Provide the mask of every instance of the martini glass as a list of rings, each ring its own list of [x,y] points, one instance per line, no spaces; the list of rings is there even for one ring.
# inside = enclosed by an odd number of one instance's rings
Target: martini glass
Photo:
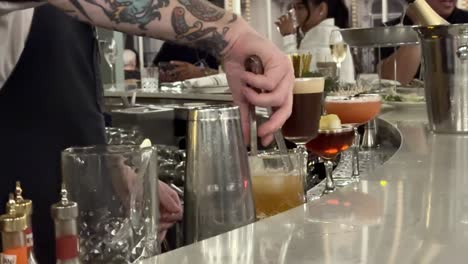
[[[359,151],[360,137],[357,129],[360,125],[365,124],[376,117],[380,112],[382,103],[380,95],[376,94],[361,94],[356,96],[327,96],[325,99],[324,107],[327,114],[334,114],[338,116],[343,124],[351,124],[354,128],[355,138],[353,146],[352,159],[352,176],[348,178],[340,179],[338,185],[346,185],[359,179]]]
[[[332,192],[336,189],[333,177],[333,160],[336,159],[337,155],[346,150],[353,144],[354,134],[354,125],[341,125],[341,127],[336,129],[329,129],[325,130],[319,129],[317,137],[307,143],[307,149],[313,153],[320,157],[325,161],[326,175],[326,181],[325,188],[322,194],[327,194]]]
[[[298,78],[295,80],[293,92],[293,105],[292,112],[289,118],[282,127],[282,131],[285,138],[297,145],[296,152],[300,153],[305,160],[307,165],[308,155],[305,145],[306,143],[317,136],[322,108],[323,94],[325,82],[325,78],[321,77],[319,78]]]

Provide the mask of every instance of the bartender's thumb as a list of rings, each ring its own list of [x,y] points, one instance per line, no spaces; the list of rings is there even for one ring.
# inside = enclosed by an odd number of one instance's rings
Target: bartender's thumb
[[[160,206],[167,210],[168,212],[173,213],[178,213],[182,211],[181,204],[176,192],[169,187],[168,185],[161,181],[159,181],[159,194]]]

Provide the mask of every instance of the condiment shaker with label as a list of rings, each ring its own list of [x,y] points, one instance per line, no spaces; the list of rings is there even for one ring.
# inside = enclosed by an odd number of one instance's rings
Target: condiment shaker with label
[[[28,264],[28,248],[26,244],[24,232],[27,227],[27,219],[25,214],[18,213],[15,208],[16,203],[15,202],[13,194],[10,194],[10,198],[8,202],[8,212],[0,217],[0,230],[2,238],[3,250],[0,259],[0,263],[7,264]]]
[[[15,196],[15,211],[20,214],[24,214],[26,216],[27,226],[24,232],[26,245],[28,248],[28,264],[36,264],[38,263],[35,257],[34,252],[34,244],[32,224],[32,219],[33,205],[31,200],[22,198],[22,194],[23,190],[22,190],[20,182],[16,182]],[[9,204],[7,204],[7,212],[9,209]]]
[[[79,253],[79,242],[77,222],[78,212],[78,206],[76,202],[69,201],[67,191],[64,185],[62,185],[61,196],[61,201],[51,206],[51,213],[54,220],[55,226],[56,250],[56,264],[80,264]]]

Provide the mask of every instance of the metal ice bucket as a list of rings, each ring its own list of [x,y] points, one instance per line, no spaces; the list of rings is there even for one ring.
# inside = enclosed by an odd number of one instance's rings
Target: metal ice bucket
[[[195,242],[224,233],[248,224],[256,220],[247,152],[242,135],[239,107],[220,105],[207,108],[195,109],[190,110],[188,116],[187,161],[184,193],[185,191],[184,207],[185,239],[186,245]]]
[[[425,88],[425,92],[430,129],[437,133],[468,133],[468,24],[459,24],[459,25],[415,27],[421,41],[422,46]]]

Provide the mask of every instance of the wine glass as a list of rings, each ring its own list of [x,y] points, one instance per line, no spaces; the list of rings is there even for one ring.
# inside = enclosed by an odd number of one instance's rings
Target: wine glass
[[[322,76],[318,78],[296,78],[295,81],[293,91],[293,106],[291,115],[282,127],[283,134],[287,140],[294,142],[297,146],[296,152],[301,153],[307,165],[308,155],[305,145],[306,143],[317,136],[322,108],[323,95],[325,80]]]
[[[346,150],[353,144],[354,134],[354,126],[346,124],[345,125],[341,125],[341,127],[337,129],[319,129],[317,137],[307,143],[307,149],[323,159],[325,161],[326,175],[326,181],[325,188],[322,194],[327,194],[332,192],[336,189],[332,173],[333,169],[333,161],[342,151]]]
[[[352,160],[353,168],[352,177],[343,179],[340,185],[345,185],[358,179],[359,173],[359,159],[358,155],[359,149],[359,141],[360,143],[359,135],[357,128],[361,125],[365,124],[376,117],[380,112],[382,103],[380,95],[376,94],[361,94],[357,96],[328,96],[325,98],[324,107],[327,114],[334,114],[338,116],[342,123],[354,126],[355,136],[355,141],[353,145]]]
[[[333,30],[330,35],[330,38],[329,42],[331,54],[333,61],[336,63],[337,67],[337,74],[338,78],[339,78],[341,71],[341,65],[344,60],[345,60],[347,52],[347,45],[344,41],[342,36],[339,30]]]
[[[117,54],[117,49],[115,40],[112,38],[105,40],[101,40],[99,41],[102,53],[103,53],[105,59],[109,66],[111,70],[111,85],[110,89],[116,89],[115,74],[114,63],[115,65]]]

